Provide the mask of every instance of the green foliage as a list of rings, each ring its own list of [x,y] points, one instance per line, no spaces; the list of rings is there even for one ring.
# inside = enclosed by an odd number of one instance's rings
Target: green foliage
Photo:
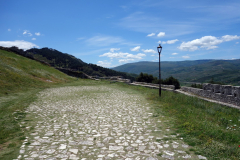
[[[175,89],[180,89],[180,83],[177,78],[176,80],[174,77],[170,76],[171,77],[164,79],[166,80],[162,80],[162,84],[169,85],[174,85],[175,87]]]
[[[154,75],[148,75],[147,73],[143,73],[141,72],[137,78],[136,77],[137,82],[143,82],[150,83],[159,84],[159,80],[155,77],[152,76]],[[161,79],[161,84],[170,85],[174,85],[175,87],[175,89],[180,89],[180,84],[178,80],[171,76],[168,78],[167,78],[164,80]]]
[[[152,76],[153,75],[148,75],[147,73],[143,73],[141,72],[139,76],[136,78],[137,82],[144,82],[149,83],[153,83],[153,81],[158,81],[157,78]]]
[[[191,84],[191,87],[196,88],[203,89],[202,84],[198,84],[194,83],[195,84]]]

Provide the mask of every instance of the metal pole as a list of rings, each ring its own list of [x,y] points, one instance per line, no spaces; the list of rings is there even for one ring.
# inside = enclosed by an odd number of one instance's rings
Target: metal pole
[[[161,97],[161,71],[160,68],[161,70],[160,63],[160,51],[159,53],[159,97]]]

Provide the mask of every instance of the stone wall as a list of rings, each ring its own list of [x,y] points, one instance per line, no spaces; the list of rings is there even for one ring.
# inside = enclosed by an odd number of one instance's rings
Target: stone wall
[[[135,84],[143,85],[150,86],[159,87],[159,84],[148,83],[142,82],[132,82]],[[161,84],[161,87],[163,88],[172,89],[170,90],[175,90],[175,86],[173,85],[165,85]]]
[[[240,106],[240,86],[222,85],[205,83],[201,86],[203,86],[203,89],[199,89],[190,87],[181,87],[181,90],[187,92],[207,98],[215,100],[226,103],[233,104],[233,105]]]

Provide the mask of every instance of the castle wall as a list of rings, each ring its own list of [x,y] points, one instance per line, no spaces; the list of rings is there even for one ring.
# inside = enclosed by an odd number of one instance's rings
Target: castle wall
[[[134,82],[132,83],[137,84],[149,86],[159,87],[159,84],[148,83],[142,82]],[[173,85],[165,85],[161,84],[161,87],[171,89],[171,90],[175,90],[175,86]]]
[[[181,90],[187,92],[207,98],[215,100],[226,103],[232,104],[238,106],[240,106],[240,86],[222,85],[205,83],[201,86],[203,86],[203,89],[194,88],[190,87],[181,87]]]

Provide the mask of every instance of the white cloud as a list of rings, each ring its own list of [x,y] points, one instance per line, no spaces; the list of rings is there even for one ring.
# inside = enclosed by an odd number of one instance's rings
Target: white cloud
[[[236,42],[236,44],[239,44],[239,42]]]
[[[36,40],[36,38],[32,38],[32,40]]]
[[[228,35],[224,35],[226,36],[222,36],[222,40],[225,41],[230,41],[240,39],[240,36],[234,35],[236,36]]]
[[[119,63],[126,63],[132,61],[134,61],[134,59],[121,59],[120,58]]]
[[[115,58],[120,59],[118,58],[131,59],[143,59],[141,58],[147,55],[140,53],[139,53],[135,55],[127,53],[120,52],[118,53],[106,52],[108,53],[103,53],[105,54],[98,56],[101,57],[108,57],[112,59]]]
[[[35,35],[40,36],[41,35],[40,32],[36,32],[38,33],[35,33]]]
[[[182,58],[187,59],[191,57],[188,56],[182,56]]]
[[[143,52],[146,53],[157,53],[155,50],[151,49],[145,49],[147,50],[142,49]]]
[[[107,52],[108,53],[103,53],[105,54],[98,56],[101,57],[108,57],[112,59],[115,58],[122,58],[126,57],[129,53],[125,53],[121,52],[117,53]]]
[[[86,40],[86,41],[89,45],[98,46],[107,46],[118,43],[123,43],[124,41],[123,39],[119,37],[107,36],[95,36],[91,38]]]
[[[156,36],[160,37],[164,37],[165,36],[165,32],[161,32]]]
[[[140,47],[141,46],[137,46],[135,47],[129,50],[134,51],[139,51]]]
[[[25,35],[32,36],[32,35],[28,30],[24,30],[23,35]]]
[[[155,33],[150,33],[152,34],[148,34],[147,37],[150,37],[155,35]]]
[[[11,29],[8,29],[8,31],[11,31]]]
[[[121,49],[119,48],[111,48],[110,51],[111,52],[117,51]]]
[[[173,53],[170,55],[177,55],[179,53]]]
[[[97,65],[104,67],[108,67],[106,68],[111,67],[111,62],[105,61],[99,61],[98,60]]]
[[[204,48],[208,50],[213,49],[219,48],[218,47],[217,45],[227,41],[230,41],[240,39],[240,36],[235,35],[235,36],[230,35],[226,35],[219,38],[212,36],[205,36],[199,39],[191,40],[193,41],[184,42],[178,47],[180,50],[193,51],[198,50],[200,48]]]
[[[6,47],[10,47],[15,46],[21,49],[25,50],[30,49],[34,47],[40,47],[38,46],[37,45],[30,42],[25,41],[21,40],[16,40],[14,41],[0,41],[0,46]]]
[[[174,39],[174,40],[163,41],[159,41],[158,43],[167,44],[173,44],[178,41],[180,41],[178,39]]]

